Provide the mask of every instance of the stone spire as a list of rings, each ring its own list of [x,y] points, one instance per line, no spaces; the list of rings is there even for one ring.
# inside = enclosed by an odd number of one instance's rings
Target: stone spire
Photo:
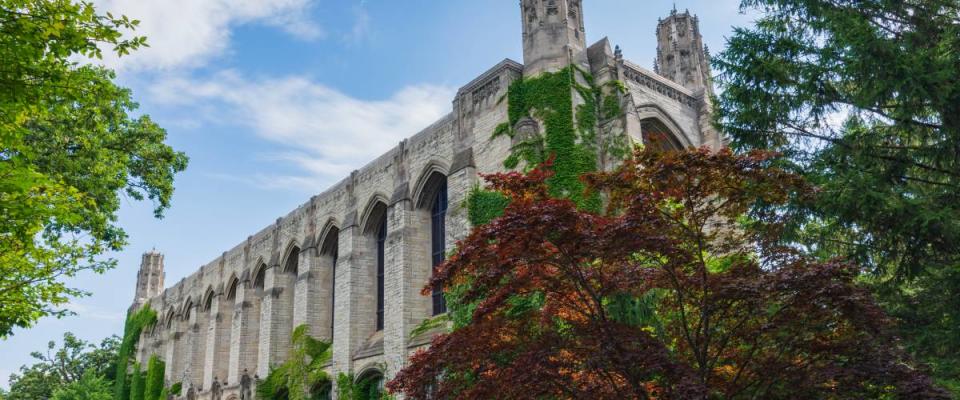
[[[134,309],[144,304],[150,299],[161,294],[164,288],[164,256],[154,249],[149,252],[143,254],[140,268],[138,273],[136,291],[134,303]]]
[[[545,72],[553,72],[566,67],[572,63],[587,67],[586,44],[581,0],[521,0],[521,7],[523,22],[523,39],[524,75],[529,77]]]
[[[680,13],[674,7],[669,16],[658,23],[657,32],[657,58],[655,64],[655,72],[693,91],[705,90],[711,95],[713,90],[710,81],[709,59],[699,29],[699,23],[698,18],[687,11]]]

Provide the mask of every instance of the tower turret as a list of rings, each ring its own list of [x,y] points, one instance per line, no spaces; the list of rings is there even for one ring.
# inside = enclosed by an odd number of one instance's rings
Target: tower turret
[[[164,285],[164,255],[152,249],[151,251],[143,254],[140,268],[138,273],[136,291],[134,303],[135,308],[141,306],[149,299],[159,295],[163,291]]]
[[[521,0],[521,6],[523,23],[524,76],[534,76],[543,72],[552,72],[566,67],[572,63],[588,67],[587,62],[582,6],[581,0]]]
[[[698,18],[687,11],[680,13],[674,8],[668,17],[659,21],[657,29],[657,58],[655,64],[655,69],[657,73],[695,92],[702,89],[712,95],[712,86],[710,79],[709,58],[700,33]]]

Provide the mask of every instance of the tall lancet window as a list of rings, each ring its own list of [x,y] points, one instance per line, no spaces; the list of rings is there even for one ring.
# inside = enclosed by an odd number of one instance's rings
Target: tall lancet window
[[[384,327],[384,294],[385,247],[387,232],[386,213],[384,212],[378,227],[377,234],[377,243],[376,247],[377,257],[377,292],[376,331],[382,331]]]
[[[445,258],[446,241],[445,240],[445,230],[446,214],[448,206],[447,189],[447,183],[445,177],[437,189],[431,212],[431,227],[432,265],[434,269],[443,262]],[[442,288],[434,288],[432,295],[433,315],[444,314],[447,310]]]
[[[338,259],[338,249],[336,243],[332,248],[332,260],[331,283],[331,311],[330,316],[331,338],[335,323],[336,278],[336,271]]]

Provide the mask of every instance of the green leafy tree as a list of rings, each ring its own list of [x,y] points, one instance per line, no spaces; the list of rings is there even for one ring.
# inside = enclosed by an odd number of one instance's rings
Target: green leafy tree
[[[132,100],[130,91],[113,83],[113,71],[75,61],[100,57],[104,48],[122,56],[146,44],[143,37],[124,38],[120,31],[135,28],[139,21],[97,13],[90,2],[67,0],[0,0],[0,181],[0,257],[0,338],[10,335],[14,327],[29,327],[42,316],[64,316],[69,313],[59,307],[70,297],[86,294],[65,284],[63,280],[85,270],[101,273],[115,266],[115,260],[99,258],[104,252],[121,250],[127,237],[116,221],[122,193],[135,200],[153,200],[157,218],[170,206],[174,175],[187,167],[187,157],[164,144],[166,132],[146,116],[132,116],[139,105]]]
[[[80,380],[72,382],[56,390],[50,400],[113,400],[111,393],[110,383],[102,377],[89,373],[85,373]]]
[[[147,304],[135,313],[128,315],[124,330],[124,336],[117,351],[115,368],[118,373],[115,380],[115,390],[114,395],[117,400],[129,400],[134,397],[132,388],[133,380],[140,379],[140,366],[134,362],[134,351],[143,330],[157,322],[157,313]],[[143,389],[142,382],[138,382],[141,386],[136,389],[142,399]],[[133,366],[133,378],[127,372]]]
[[[716,103],[718,120],[737,150],[766,149],[781,152],[780,165],[799,173],[819,187],[820,195],[809,201],[798,199],[784,209],[797,218],[784,237],[785,241],[801,245],[824,258],[842,256],[868,268],[868,276],[886,309],[900,321],[900,332],[913,352],[934,367],[937,376],[960,387],[960,259],[960,116],[960,3],[956,0],[744,0],[741,7],[760,13],[753,27],[737,29],[714,64],[722,91]]]
[[[97,346],[77,338],[72,333],[66,332],[64,337],[62,346],[58,348],[56,342],[51,341],[44,352],[34,352],[30,355],[39,362],[32,365],[21,367],[19,373],[12,374],[10,378],[10,391],[4,398],[10,400],[28,400],[50,398],[57,389],[81,380],[86,376],[101,377],[107,382],[112,381],[114,374],[114,363],[120,339],[114,336],[104,340]]]

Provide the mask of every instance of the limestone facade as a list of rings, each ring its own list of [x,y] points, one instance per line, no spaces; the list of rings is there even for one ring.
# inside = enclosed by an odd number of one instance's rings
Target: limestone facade
[[[665,77],[628,61],[604,39],[586,47],[581,0],[522,0],[524,59],[529,67],[506,58],[457,91],[450,113],[350,175],[170,287],[163,289],[163,257],[155,252],[144,254],[133,309],[149,304],[158,314],[159,322],[141,336],[135,357],[143,364],[155,353],[166,362],[166,383],[182,382],[184,398],[190,388],[195,399],[245,399],[242,388],[267,374],[271,366],[285,361],[293,328],[306,323],[313,337],[333,341],[332,373],[378,374],[388,378],[400,370],[415,349],[428,343],[431,335],[411,338],[409,332],[440,309],[421,291],[431,274],[438,245],[449,251],[470,229],[464,204],[471,190],[483,183],[478,174],[499,172],[511,146],[510,138],[489,139],[496,126],[507,120],[507,103],[500,101],[512,81],[575,64],[592,73],[601,82],[619,79],[628,89],[621,99],[625,116],[609,123],[636,143],[662,136],[672,147],[722,146],[720,137],[709,124],[709,73],[696,19],[687,13],[671,13],[658,27],[658,70],[670,73]],[[436,207],[443,197],[446,207]]]

